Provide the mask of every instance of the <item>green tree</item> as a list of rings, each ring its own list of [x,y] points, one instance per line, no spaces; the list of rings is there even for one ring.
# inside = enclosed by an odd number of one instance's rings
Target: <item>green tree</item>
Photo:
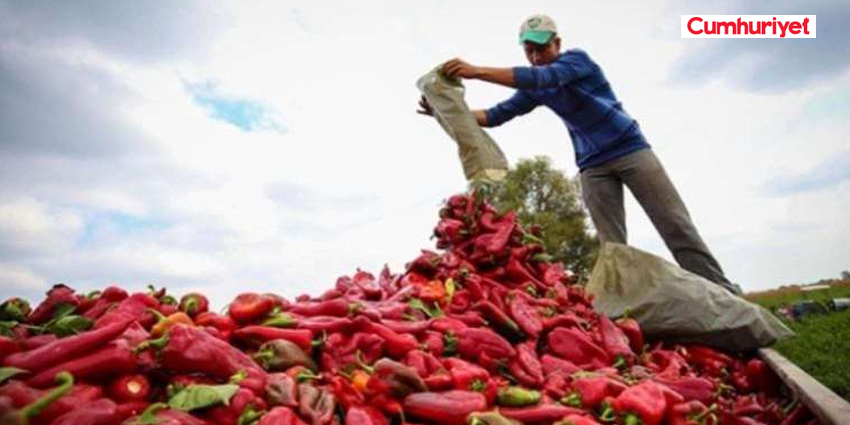
[[[583,281],[587,278],[595,261],[599,245],[598,238],[590,233],[587,216],[578,199],[578,183],[570,179],[560,171],[553,168],[548,157],[539,156],[532,159],[520,160],[501,182],[490,185],[483,190],[484,197],[502,212],[512,210],[516,211],[520,221],[524,226],[539,225],[542,231],[545,247],[554,260],[563,262],[569,269],[579,274]]]

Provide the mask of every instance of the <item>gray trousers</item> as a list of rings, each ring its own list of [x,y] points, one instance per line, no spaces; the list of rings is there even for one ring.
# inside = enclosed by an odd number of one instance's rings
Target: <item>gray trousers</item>
[[[687,209],[660,162],[651,149],[642,149],[598,166],[585,169],[580,176],[583,199],[589,211],[601,242],[627,243],[627,235],[625,215],[623,185],[627,186],[646,213],[680,266],[728,289],[733,293],[739,292],[725,276],[720,266],[700,236],[689,215]]]

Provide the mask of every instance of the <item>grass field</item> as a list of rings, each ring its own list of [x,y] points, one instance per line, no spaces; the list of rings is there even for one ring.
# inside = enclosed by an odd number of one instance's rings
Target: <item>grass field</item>
[[[850,401],[850,309],[845,311],[824,315],[806,317],[800,322],[787,323],[798,334],[794,338],[778,343],[774,348],[845,399]],[[797,288],[787,288],[755,294],[747,294],[747,298],[768,308],[785,303],[789,305],[799,300],[813,300],[822,302],[834,298],[850,298],[850,280],[834,284],[830,289],[806,292]]]

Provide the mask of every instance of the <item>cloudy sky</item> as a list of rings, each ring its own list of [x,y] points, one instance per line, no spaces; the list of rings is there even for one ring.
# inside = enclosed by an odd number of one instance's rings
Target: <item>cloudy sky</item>
[[[65,282],[85,290],[116,283],[138,289],[151,282],[179,293],[201,289],[220,306],[241,290],[274,291],[287,296],[319,292],[359,267],[376,272],[386,262],[395,270],[432,243],[428,240],[441,200],[466,187],[453,144],[432,120],[415,114],[415,79],[442,61],[459,55],[474,64],[501,66],[523,65],[524,56],[516,42],[518,26],[525,16],[542,11],[557,19],[566,46],[584,48],[603,68],[626,108],[638,121],[681,192],[701,232],[733,281],[751,290],[836,276],[850,266],[850,142],[850,42],[850,5],[846,0],[756,2],[738,0],[654,2],[489,2],[141,1],[87,0],[76,1],[0,0],[0,298],[16,295],[37,299],[52,283]],[[680,39],[680,14],[817,14],[817,40]],[[571,177],[577,173],[567,132],[551,112],[541,109],[490,132],[512,161],[544,154]],[[630,198],[627,205],[630,244],[671,258],[638,205]],[[472,81],[466,98],[473,107],[486,107],[510,95],[510,90]]]

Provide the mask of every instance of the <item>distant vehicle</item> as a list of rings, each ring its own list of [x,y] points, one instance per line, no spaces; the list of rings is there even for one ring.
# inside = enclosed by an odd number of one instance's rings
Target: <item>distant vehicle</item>
[[[850,306],[850,298],[836,298],[828,301],[829,308],[834,311],[840,311],[847,310]]]
[[[810,300],[806,300],[797,302],[792,305],[791,310],[792,314],[795,319],[799,319],[805,316],[816,314],[829,314],[829,309],[821,303],[814,301]]]

